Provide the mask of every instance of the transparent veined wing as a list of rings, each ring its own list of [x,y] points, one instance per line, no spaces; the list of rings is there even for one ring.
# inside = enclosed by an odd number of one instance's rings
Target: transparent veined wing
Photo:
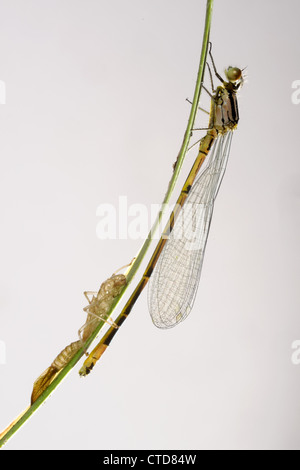
[[[199,282],[206,244],[212,216],[215,199],[225,172],[229,154],[232,136],[232,132],[230,131],[223,135],[219,135],[214,143],[203,168],[198,178],[195,182],[177,219],[159,258],[151,277],[148,292],[148,306],[154,325],[160,328],[171,328],[186,318],[191,311],[195,298]]]

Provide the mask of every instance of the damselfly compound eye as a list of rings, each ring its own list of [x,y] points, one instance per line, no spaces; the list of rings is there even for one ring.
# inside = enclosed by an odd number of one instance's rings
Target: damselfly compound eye
[[[235,82],[241,79],[242,77],[242,73],[241,69],[235,67],[231,67],[231,65],[225,72],[227,79],[231,82]]]

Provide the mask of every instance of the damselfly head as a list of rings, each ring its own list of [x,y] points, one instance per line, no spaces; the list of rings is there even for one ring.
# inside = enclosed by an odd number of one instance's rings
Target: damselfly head
[[[243,82],[243,77],[242,70],[236,67],[229,66],[225,71],[225,74],[229,82],[236,84],[242,84]]]

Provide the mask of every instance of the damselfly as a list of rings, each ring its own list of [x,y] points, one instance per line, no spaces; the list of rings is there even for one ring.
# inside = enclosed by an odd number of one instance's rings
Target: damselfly
[[[192,307],[198,286],[207,239],[215,200],[225,171],[231,143],[232,132],[237,126],[239,119],[237,99],[236,94],[243,82],[242,69],[229,66],[225,73],[228,81],[224,80],[217,72],[210,50],[209,52],[215,74],[222,84],[212,94],[205,89],[211,97],[211,106],[208,130],[205,136],[201,139],[198,155],[183,187],[166,227],[141,279],[115,322],[115,326],[120,327],[127,317],[140,294],[154,272],[153,280],[150,285],[149,300],[149,308],[152,319],[155,325],[161,328],[168,328],[174,326],[186,318]],[[187,250],[187,233],[178,238],[178,232],[182,232],[182,226],[175,224],[186,201],[190,205],[185,216],[187,226],[193,223],[193,207],[198,206],[198,221],[193,250]],[[119,329],[111,326],[88,357],[79,373],[84,376],[90,371],[106,349]],[[210,154],[208,162],[195,183],[195,180],[206,158]],[[210,72],[212,85],[212,76]]]
[[[232,134],[238,123],[239,117],[236,93],[243,81],[241,69],[230,67],[225,71],[228,82],[222,79],[216,69],[211,55],[212,62],[216,76],[221,80],[222,85],[217,88],[211,96],[211,107],[209,125],[209,129],[205,137],[201,140],[198,158],[202,163],[202,156],[206,157],[211,149],[209,158],[199,177],[193,185],[194,175],[190,175],[182,191],[181,196],[177,203],[180,211],[185,201],[183,209],[178,217],[159,257],[150,281],[148,296],[148,306],[154,324],[160,328],[169,328],[174,326],[185,319],[191,311],[197,290],[215,201],[225,171],[230,149]]]

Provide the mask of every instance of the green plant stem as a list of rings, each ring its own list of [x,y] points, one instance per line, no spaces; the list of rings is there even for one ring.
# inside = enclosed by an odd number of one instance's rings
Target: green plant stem
[[[159,213],[142,247],[127,273],[127,284],[120,295],[114,302],[110,310],[109,314],[111,314],[132,280],[142,262],[153,239],[153,235],[159,226],[163,213],[164,209],[169,201],[179,175],[189,144],[198,108],[205,68],[213,6],[213,0],[207,0],[205,22],[200,60],[195,88],[190,114],[183,140],[177,159],[176,166],[171,179]],[[0,447],[2,447],[8,440],[32,415],[61,382],[64,378],[76,364],[84,354],[84,352],[90,345],[106,322],[101,321],[98,326],[86,342],[84,347],[79,350],[64,368],[47,388],[31,406],[21,415],[4,435],[0,438]]]

